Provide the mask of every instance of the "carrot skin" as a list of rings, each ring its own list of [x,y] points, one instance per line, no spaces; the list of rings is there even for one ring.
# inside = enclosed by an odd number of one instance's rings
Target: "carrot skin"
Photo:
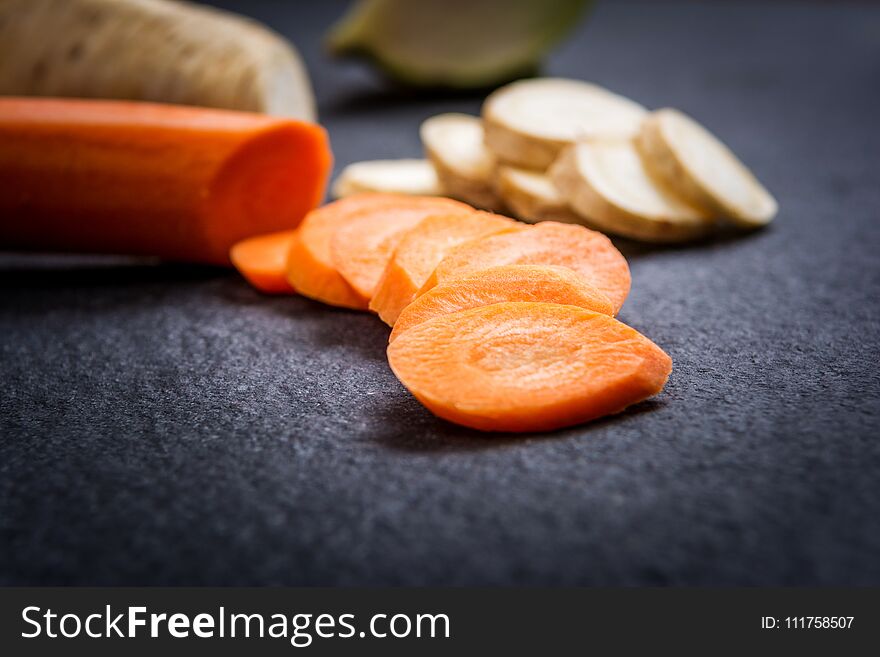
[[[166,259],[229,265],[229,247],[246,237],[295,227],[306,213],[322,200],[332,160],[326,132],[315,124],[241,112],[133,102],[0,97],[0,246],[7,249],[98,252],[159,256]]]

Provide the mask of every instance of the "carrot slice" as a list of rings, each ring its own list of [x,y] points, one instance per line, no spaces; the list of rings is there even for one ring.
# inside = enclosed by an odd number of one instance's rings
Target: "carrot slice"
[[[474,211],[473,207],[446,198],[402,196],[393,204],[367,209],[352,216],[335,230],[330,240],[330,253],[333,266],[367,304],[372,297],[386,265],[403,235],[426,217],[440,213],[445,215],[452,214],[471,215]]]
[[[618,412],[661,391],[671,371],[672,361],[659,347],[633,329],[606,315],[574,306],[543,303],[515,302],[500,303],[435,317],[404,332],[388,346],[388,359],[393,372],[408,390],[436,416],[479,430],[516,432],[554,430]]]
[[[392,205],[400,201],[401,196],[393,194],[361,194],[333,202],[310,212],[301,223],[288,255],[287,268],[288,281],[300,294],[331,305],[357,309],[367,309],[367,302],[348,283],[335,268],[332,262],[330,244],[334,232],[362,211]]]
[[[452,249],[438,266],[421,289],[420,295],[436,285],[473,272],[493,266],[512,264],[540,264],[564,266],[574,270],[606,295],[612,303],[615,315],[619,310],[630,290],[631,277],[626,260],[605,235],[582,226],[555,222],[544,222],[518,231],[498,234],[468,242]]]
[[[401,312],[416,296],[419,290],[448,251],[456,245],[481,237],[508,230],[514,230],[522,225],[506,217],[485,212],[474,211],[470,214],[438,215],[423,220],[403,236],[386,266],[370,304],[370,309],[375,311],[388,324],[393,326]]]
[[[542,302],[577,306],[607,315],[613,315],[613,305],[605,295],[575,272],[565,267],[542,265],[507,265],[481,270],[434,287],[418,298],[404,309],[394,326],[389,341],[393,341],[402,333],[419,324],[441,315],[502,302]]]
[[[230,259],[236,268],[254,288],[269,294],[290,294],[296,292],[287,279],[286,272],[287,257],[297,231],[289,230],[249,238],[236,243],[230,251]]]
[[[252,235],[292,228],[321,200],[332,160],[325,131],[317,125],[251,113],[135,102],[0,97],[0,242],[6,248],[154,255],[169,259],[228,265],[231,245]]]

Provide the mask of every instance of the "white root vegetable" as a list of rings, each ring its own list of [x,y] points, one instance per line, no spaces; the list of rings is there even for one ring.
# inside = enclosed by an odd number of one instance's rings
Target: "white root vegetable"
[[[503,208],[492,186],[492,177],[496,162],[495,156],[485,147],[482,123],[478,117],[463,114],[449,113],[432,117],[423,122],[420,129],[420,135],[427,156],[433,164],[445,194],[484,209],[499,211]]]
[[[662,109],[653,113],[643,122],[637,144],[651,172],[692,202],[714,210],[719,215],[729,218],[746,227],[757,227],[772,221],[778,210],[777,202],[748,169],[730,150],[705,128],[689,117],[675,109]]]
[[[430,162],[420,159],[402,159],[398,160],[381,160],[357,162],[346,166],[333,185],[332,194],[336,199],[356,194],[372,192],[387,193],[397,193],[410,195],[437,196],[442,195],[442,190],[439,184],[436,173]]]
[[[494,179],[495,188],[500,198],[516,217],[527,222],[534,223],[546,220],[569,223],[585,223],[585,221],[569,207],[547,174],[541,172],[504,165],[497,167]]]
[[[583,81],[553,78],[540,78],[515,82],[493,92],[485,101],[482,112],[487,146],[504,162],[527,168],[544,170],[556,159],[563,148],[582,138],[630,138],[635,136],[646,113],[645,108],[635,102],[592,84]]]
[[[632,141],[608,141],[584,142],[568,147],[550,169],[550,176],[564,198],[576,212],[601,229],[611,233],[640,240],[656,242],[671,242],[687,240],[702,236],[711,230],[714,223],[707,212],[691,205],[653,179],[648,173]]]
[[[259,112],[308,120],[316,119],[315,101],[309,80],[298,53],[286,40],[258,23],[221,10],[168,0],[1,0],[0,5],[0,94],[123,99],[173,103]]]

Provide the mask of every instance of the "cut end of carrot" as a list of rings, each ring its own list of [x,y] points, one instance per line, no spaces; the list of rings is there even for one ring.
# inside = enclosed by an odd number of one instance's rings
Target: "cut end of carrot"
[[[551,430],[574,425],[621,411],[660,392],[671,371],[672,361],[659,347],[633,329],[604,314],[569,305],[522,302],[489,305],[435,317],[404,332],[387,348],[390,366],[403,385],[435,415],[458,424],[485,431],[521,432]]]
[[[297,227],[310,210],[318,205],[324,195],[332,160],[326,134],[321,126],[295,121],[285,121],[248,141],[229,160],[214,179],[202,214],[206,238],[213,249],[227,251],[230,245],[252,235]]]
[[[230,259],[235,267],[254,288],[268,294],[292,294],[296,292],[287,279],[286,272],[287,259],[296,233],[295,229],[248,238],[237,243],[230,249]]]
[[[484,269],[432,288],[405,308],[394,325],[389,342],[393,342],[399,335],[415,326],[438,316],[502,302],[541,302],[576,306],[608,315],[613,315],[613,305],[604,294],[572,270],[564,267],[541,265],[507,265]]]

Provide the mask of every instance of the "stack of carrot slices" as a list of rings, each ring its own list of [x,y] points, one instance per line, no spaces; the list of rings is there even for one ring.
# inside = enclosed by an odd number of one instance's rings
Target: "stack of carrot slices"
[[[485,431],[523,432],[552,430],[616,413],[661,391],[671,371],[671,359],[653,342],[614,318],[629,292],[630,274],[627,262],[606,236],[578,225],[547,222],[530,226],[444,198],[363,193],[311,211],[296,230],[255,237],[237,244],[230,255],[234,264],[254,287],[268,293],[297,293],[331,305],[375,311],[392,328],[387,354],[392,371],[409,391],[434,414],[455,423]]]

